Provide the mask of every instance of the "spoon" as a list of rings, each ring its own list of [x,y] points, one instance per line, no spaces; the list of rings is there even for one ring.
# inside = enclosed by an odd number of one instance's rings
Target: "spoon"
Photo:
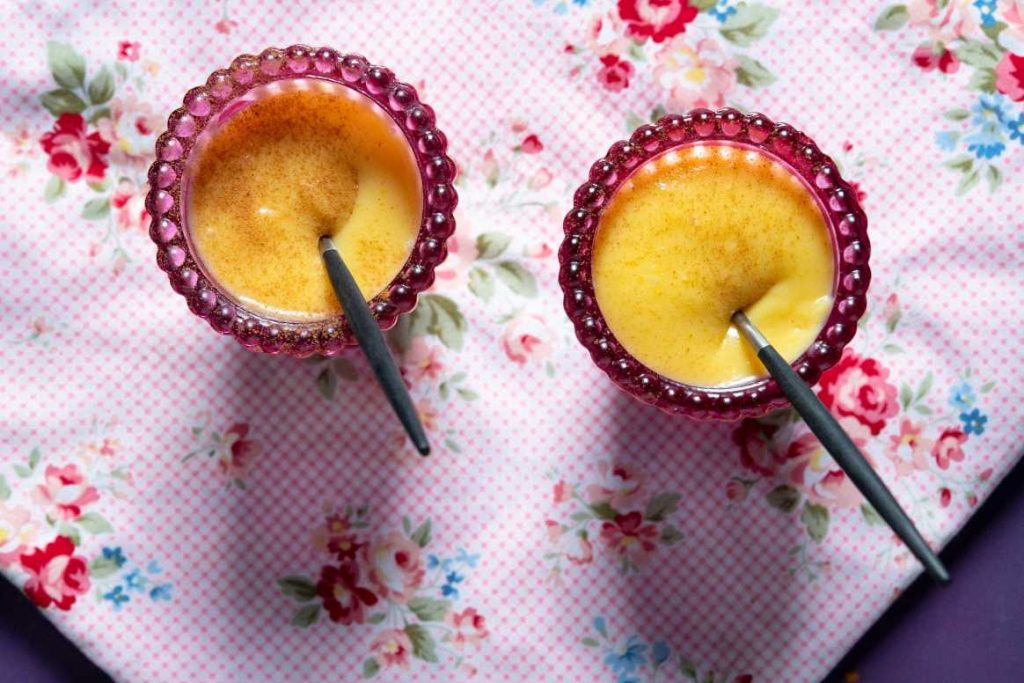
[[[879,514],[924,566],[929,575],[939,583],[949,583],[950,577],[942,562],[925,541],[909,517],[852,440],[815,394],[742,311],[736,311],[731,318],[744,339],[755,349],[758,357],[795,409],[832,457]]]
[[[423,456],[429,455],[430,449],[428,439],[396,363],[389,350],[383,335],[352,275],[332,239],[323,235],[319,241],[319,248],[333,288],[356,339],[367,359],[389,403],[401,422],[415,448]]]

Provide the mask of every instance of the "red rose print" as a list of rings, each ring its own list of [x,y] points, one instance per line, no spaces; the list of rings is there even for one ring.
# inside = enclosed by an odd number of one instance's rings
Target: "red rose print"
[[[363,605],[371,606],[377,603],[378,599],[374,593],[366,588],[358,585],[359,569],[355,562],[344,562],[338,567],[329,565],[322,567],[320,578],[315,591],[321,598],[331,620],[342,624],[363,623],[364,619]]]
[[[1024,56],[1008,52],[1003,57],[995,69],[997,90],[1014,101],[1020,102],[1024,101]]]
[[[597,80],[608,90],[614,92],[618,92],[628,87],[631,76],[634,74],[634,67],[630,62],[621,59],[616,55],[610,54],[601,58],[602,67],[597,74]]]
[[[958,428],[945,428],[935,442],[931,452],[940,469],[948,469],[951,461],[964,461],[964,453],[961,445],[967,441],[967,436],[963,431]]]
[[[917,47],[911,57],[913,63],[925,71],[931,71],[937,69],[942,73],[951,74],[959,70],[960,62],[954,53],[940,44],[926,44]]]
[[[631,561],[637,566],[644,565],[656,548],[656,541],[658,537],[657,528],[652,524],[643,525],[643,518],[640,512],[636,511],[623,515],[617,515],[613,521],[605,521],[602,525],[600,536],[608,549],[618,555]]]
[[[85,594],[90,586],[87,564],[84,558],[73,555],[75,547],[71,540],[64,536],[58,536],[55,540],[42,549],[37,548],[21,555],[20,562],[23,569],[28,572],[29,577],[24,587],[25,594],[39,607],[46,608],[52,604],[62,610],[69,610],[79,596]]]
[[[763,424],[753,419],[745,419],[733,433],[732,440],[740,449],[741,464],[754,472],[766,476],[771,476],[776,472],[785,459],[784,455],[781,450],[773,447],[772,439],[778,429],[776,425]]]
[[[81,516],[83,507],[99,500],[99,494],[96,488],[86,484],[76,465],[72,464],[63,467],[47,466],[44,473],[44,483],[37,486],[33,493],[34,501],[45,507],[47,516],[61,520],[74,520]]]
[[[993,468],[986,468],[979,476],[980,481],[987,481],[992,476],[993,472]]]
[[[246,438],[250,429],[248,423],[235,423],[224,432],[224,448],[221,453],[218,464],[222,472],[227,476],[237,478],[243,476],[247,468],[259,454],[261,449],[257,442]]]
[[[445,619],[446,624],[452,629],[452,641],[455,647],[460,649],[469,644],[479,647],[481,641],[489,635],[485,625],[484,617],[479,614],[475,608],[467,608],[460,613],[450,612]]]
[[[940,491],[940,506],[944,508],[949,506],[952,498],[952,493],[949,488],[943,487]]]
[[[40,141],[43,150],[49,157],[47,168],[49,172],[68,182],[75,182],[84,176],[87,182],[99,182],[103,180],[107,166],[105,156],[110,148],[110,143],[104,140],[98,132],[86,133],[85,119],[79,114],[64,113],[55,122],[53,130],[43,135]]]
[[[118,50],[117,59],[125,61],[137,61],[140,56],[140,48],[141,46],[139,42],[125,41],[120,41],[118,44]]]
[[[627,33],[633,37],[642,40],[650,38],[656,43],[686,31],[686,25],[697,17],[699,11],[686,0],[618,0],[618,9],[620,17],[627,25]]]
[[[731,501],[740,501],[746,498],[747,492],[747,487],[741,482],[733,480],[728,482],[726,486],[726,497]]]
[[[536,134],[529,134],[522,142],[520,146],[521,151],[527,154],[534,154],[538,153],[544,149],[544,147]]]
[[[821,378],[819,395],[824,404],[838,417],[853,417],[868,427],[872,435],[876,435],[882,431],[888,419],[896,415],[899,409],[897,388],[888,382],[889,371],[876,360],[862,357],[847,349],[839,362]]]
[[[328,550],[336,555],[340,561],[349,560],[356,560],[359,551],[366,545],[359,541],[358,537],[351,535],[344,535],[337,537],[332,537],[328,542]]]

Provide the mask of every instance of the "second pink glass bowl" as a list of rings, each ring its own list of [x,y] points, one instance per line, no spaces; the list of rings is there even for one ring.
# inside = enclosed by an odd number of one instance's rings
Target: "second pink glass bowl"
[[[629,140],[617,142],[590,169],[589,179],[575,193],[573,207],[564,220],[565,237],[559,252],[559,281],[564,294],[564,306],[579,339],[598,366],[624,391],[669,413],[700,419],[734,419],[761,415],[787,404],[777,384],[769,377],[756,378],[745,383],[719,387],[700,387],[683,384],[658,374],[637,360],[618,342],[602,316],[591,278],[591,260],[594,237],[607,202],[630,174],[655,157],[671,149],[697,143],[724,143],[749,147],[785,165],[802,180],[820,205],[832,240],[835,259],[834,304],[816,340],[792,365],[799,375],[811,386],[841,357],[843,349],[855,335],[859,318],[864,314],[870,277],[867,220],[852,187],[841,178],[834,160],[822,153],[809,137],[784,123],[775,123],[759,113],[745,115],[734,109],[719,110],[696,109],[684,115],[670,115],[635,130]]]
[[[150,235],[158,247],[157,264],[168,274],[172,287],[186,299],[191,312],[207,320],[216,331],[231,335],[248,348],[272,354],[280,353],[300,357],[318,354],[331,356],[356,343],[344,316],[316,322],[288,322],[271,319],[240,306],[206,276],[187,239],[189,226],[182,181],[190,154],[204,129],[237,111],[235,104],[250,91],[272,82],[287,79],[316,78],[343,85],[370,99],[392,119],[408,141],[416,160],[423,190],[421,223],[414,248],[398,276],[369,305],[382,330],[391,328],[399,316],[414,309],[418,294],[433,284],[435,268],[447,257],[446,241],[455,231],[454,211],[458,198],[452,185],[456,166],[447,155],[447,138],[436,126],[433,108],[420,102],[415,88],[397,80],[389,69],[371,64],[362,56],[298,45],[283,49],[269,48],[257,56],[245,54],[234,59],[228,68],[212,72],[205,84],[187,91],[182,106],[169,115],[168,128],[156,141],[156,160],[150,168],[147,208],[151,216]]]

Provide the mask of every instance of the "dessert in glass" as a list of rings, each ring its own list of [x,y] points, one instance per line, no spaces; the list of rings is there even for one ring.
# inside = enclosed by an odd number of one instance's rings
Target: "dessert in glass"
[[[730,321],[734,311],[743,310],[809,385],[837,361],[856,332],[857,322],[865,309],[870,272],[866,218],[851,187],[841,178],[834,161],[820,151],[810,138],[786,124],[775,124],[763,115],[700,109],[681,115],[670,115],[637,129],[628,141],[617,142],[591,168],[589,178],[575,193],[573,208],[564,220],[565,237],[559,255],[564,304],[579,339],[599,367],[623,390],[668,412],[698,418],[732,419],[762,414],[787,404],[779,389]]]
[[[418,294],[433,283],[435,268],[446,258],[446,241],[455,229],[454,163],[448,158],[446,137],[436,126],[433,109],[420,101],[414,88],[360,56],[299,46],[236,57],[229,68],[213,72],[204,86],[191,89],[168,120],[168,130],[158,138],[147,205],[152,217],[150,235],[158,247],[157,262],[194,313],[252,350],[303,357],[313,354],[332,355],[356,343],[332,289],[317,246],[320,235],[332,236],[382,330],[415,307]]]

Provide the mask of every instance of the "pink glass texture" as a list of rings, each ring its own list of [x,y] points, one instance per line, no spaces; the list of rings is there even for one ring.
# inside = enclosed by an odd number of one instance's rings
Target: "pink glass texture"
[[[791,364],[808,385],[816,383],[823,373],[839,360],[843,350],[856,334],[858,320],[866,310],[866,294],[870,279],[867,219],[851,186],[841,178],[836,165],[807,135],[784,123],[775,123],[760,113],[746,114],[729,108],[716,111],[696,109],[682,115],[668,115],[653,124],[639,126],[627,141],[615,142],[604,157],[592,165],[588,180],[575,191],[573,208],[564,219],[564,239],[559,250],[559,281],[564,294],[564,307],[575,328],[576,335],[597,365],[625,392],[668,413],[699,419],[736,419],[761,415],[788,404],[775,381],[767,376],[721,387],[693,387],[660,375],[637,360],[618,341],[605,322],[596,299],[591,274],[591,259],[595,233],[609,199],[629,176],[647,162],[668,151],[693,144],[728,144],[755,150],[784,165],[800,179],[818,202],[831,237],[835,259],[834,304],[813,344]]]
[[[394,327],[398,317],[415,309],[419,294],[433,284],[435,268],[447,257],[446,240],[455,232],[454,210],[458,201],[454,186],[455,164],[447,155],[447,138],[436,126],[434,109],[420,101],[414,87],[397,80],[389,69],[371,64],[362,56],[297,45],[286,49],[268,48],[257,56],[247,54],[236,57],[228,68],[214,71],[203,86],[193,88],[184,95],[183,105],[169,115],[167,130],[156,140],[156,160],[150,168],[147,208],[151,216],[150,235],[157,246],[157,263],[168,275],[172,288],[185,298],[191,311],[207,321],[218,332],[231,335],[245,347],[260,352],[304,357],[315,354],[331,356],[356,343],[344,315],[320,321],[296,322],[276,320],[244,308],[208,277],[190,245],[186,188],[188,163],[207,127],[214,129],[252,100],[254,93],[273,83],[298,79],[319,79],[348,88],[373,102],[390,118],[405,137],[416,160],[422,189],[422,216],[417,239],[407,261],[393,281],[368,303],[381,329]]]

